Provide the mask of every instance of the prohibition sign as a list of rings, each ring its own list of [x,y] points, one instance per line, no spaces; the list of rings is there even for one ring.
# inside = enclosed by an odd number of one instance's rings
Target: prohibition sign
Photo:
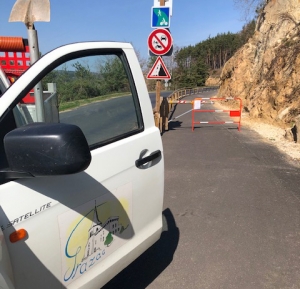
[[[169,52],[170,48],[171,50],[173,40],[171,35],[169,31],[166,29],[160,28],[155,30],[149,35],[148,40],[148,45],[149,49],[153,54],[157,55],[162,56]]]

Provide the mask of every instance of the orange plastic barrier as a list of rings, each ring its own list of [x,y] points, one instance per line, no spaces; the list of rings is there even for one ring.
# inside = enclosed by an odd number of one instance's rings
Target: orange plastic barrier
[[[25,46],[22,37],[7,37],[1,36],[0,39],[0,51],[9,52],[25,52]]]

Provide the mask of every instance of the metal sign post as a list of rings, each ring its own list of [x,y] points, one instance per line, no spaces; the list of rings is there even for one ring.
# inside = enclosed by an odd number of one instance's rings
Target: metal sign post
[[[31,65],[35,62],[40,58],[40,54],[39,50],[37,32],[34,26],[34,22],[40,21],[45,22],[50,22],[50,0],[17,0],[13,7],[9,20],[9,22],[22,22],[26,25],[28,33],[28,39]],[[43,92],[41,83],[39,83],[34,87],[35,102],[37,114],[37,121],[41,122],[45,121],[44,102],[43,97]]]
[[[161,80],[157,80],[156,83],[156,100],[155,113],[154,117],[155,121],[155,125],[158,127],[159,127],[160,113],[159,115],[160,107],[160,103],[161,85]],[[165,6],[165,0],[160,0],[160,6]]]
[[[172,16],[172,12],[173,0],[165,0],[165,5],[161,5],[160,3],[160,6],[165,6],[170,7],[170,16]],[[158,7],[158,6],[160,2],[160,0],[154,0],[154,7]]]

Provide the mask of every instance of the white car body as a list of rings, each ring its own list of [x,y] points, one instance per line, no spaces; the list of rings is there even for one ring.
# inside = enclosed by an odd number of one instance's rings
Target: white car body
[[[9,81],[4,72],[1,68],[0,66],[0,97],[9,86],[10,85]]]
[[[7,116],[18,103],[17,98],[29,92],[49,67],[67,57],[83,52],[88,55],[89,51],[117,51],[127,62],[134,84],[143,126],[129,135],[101,146],[91,148],[91,163],[84,171],[69,175],[45,176],[24,178],[0,179],[0,219],[1,235],[0,288],[11,289],[81,288],[92,289],[100,288],[158,240],[162,230],[162,212],[164,185],[164,169],[163,156],[159,154],[157,160],[147,162],[139,168],[135,162],[156,152],[163,152],[160,133],[154,124],[152,108],[142,72],[133,48],[130,44],[113,42],[88,42],[72,44],[58,48],[45,55],[25,72],[0,98],[0,130],[2,139],[6,132],[3,127]],[[14,243],[10,242],[10,234],[21,229],[26,229],[27,237]],[[1,167],[0,176],[6,169]],[[2,149],[0,154],[4,154]]]

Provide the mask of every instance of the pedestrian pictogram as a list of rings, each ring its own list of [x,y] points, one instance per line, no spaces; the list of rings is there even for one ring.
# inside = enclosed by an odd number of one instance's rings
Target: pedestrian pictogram
[[[158,57],[151,69],[147,76],[147,79],[171,79],[171,77],[169,72],[161,57]]]
[[[158,56],[163,56],[169,52],[172,46],[173,39],[170,33],[167,29],[160,28],[155,30],[151,33],[150,34],[148,38],[148,46],[150,51],[154,54]]]
[[[170,8],[168,7],[152,7],[151,22],[151,27],[154,28],[166,28],[170,27]]]

